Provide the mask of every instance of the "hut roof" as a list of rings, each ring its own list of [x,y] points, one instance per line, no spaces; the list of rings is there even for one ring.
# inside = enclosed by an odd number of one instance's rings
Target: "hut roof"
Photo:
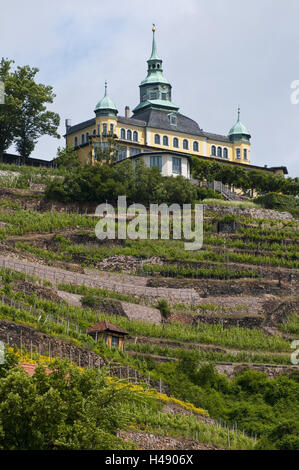
[[[97,332],[101,332],[108,331],[119,333],[125,335],[126,335],[130,334],[121,328],[105,320],[92,326],[88,328],[87,333]]]

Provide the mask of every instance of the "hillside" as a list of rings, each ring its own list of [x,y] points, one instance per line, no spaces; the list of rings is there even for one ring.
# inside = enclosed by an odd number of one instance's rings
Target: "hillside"
[[[92,421],[90,410],[91,429],[105,433],[92,445],[112,449],[298,449],[298,365],[291,364],[291,341],[298,339],[298,220],[289,213],[265,209],[250,202],[204,201],[204,247],[198,251],[185,251],[182,240],[97,240],[94,231],[98,218],[94,217],[95,203],[63,203],[44,198],[45,186],[55,177],[64,177],[56,170],[27,169],[16,187],[12,187],[15,175],[6,169],[0,180],[0,276],[0,340],[6,344],[10,364],[1,367],[0,395],[5,402],[9,383],[17,390],[22,380],[41,402],[52,387],[61,406],[72,401],[62,388],[67,386],[67,374],[74,378],[74,389],[78,390],[78,403],[92,396],[91,410],[106,394],[118,397],[112,401],[113,416],[122,415],[120,420]],[[62,411],[55,432],[61,436],[54,441],[46,429],[48,448],[92,448],[84,416],[77,412],[71,418]],[[104,319],[128,331],[124,352],[109,348],[86,335],[87,328]],[[15,437],[8,443],[0,436],[0,448],[17,448]],[[21,442],[20,447],[34,448],[39,441],[33,436],[30,442]],[[72,441],[66,428],[70,424],[78,433]],[[48,375],[44,377],[38,364],[46,364]],[[22,369],[13,365],[23,364]]]

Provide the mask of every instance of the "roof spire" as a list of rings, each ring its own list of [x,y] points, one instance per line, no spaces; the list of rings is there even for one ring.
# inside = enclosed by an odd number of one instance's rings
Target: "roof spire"
[[[105,96],[107,96],[107,80],[105,80]]]
[[[240,120],[240,104],[238,107],[238,123]]]
[[[150,60],[153,59],[159,59],[158,54],[157,56],[157,51],[155,37],[156,26],[154,23],[152,29],[153,34],[152,51],[151,55]]]

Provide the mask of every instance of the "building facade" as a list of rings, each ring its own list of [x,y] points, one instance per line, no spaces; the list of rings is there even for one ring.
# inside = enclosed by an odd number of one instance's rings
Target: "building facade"
[[[172,102],[172,87],[163,74],[163,61],[159,57],[157,51],[154,26],[153,31],[152,53],[148,61],[147,77],[140,83],[140,102],[133,110],[131,115],[129,107],[126,107],[124,116],[120,116],[116,106],[108,95],[106,82],[104,96],[95,107],[95,117],[79,124],[72,126],[70,120],[66,120],[66,144],[76,149],[80,162],[85,163],[89,162],[95,163],[97,159],[97,148],[108,146],[109,136],[113,136],[118,146],[117,161],[129,158],[139,158],[142,154],[151,153],[151,155],[142,155],[147,165],[151,166],[158,165],[165,176],[181,174],[186,177],[190,177],[190,156],[220,161],[233,162],[242,165],[250,166],[250,134],[240,120],[240,108],[238,112],[237,121],[227,135],[222,135],[206,132],[193,120],[179,112],[179,107]]]

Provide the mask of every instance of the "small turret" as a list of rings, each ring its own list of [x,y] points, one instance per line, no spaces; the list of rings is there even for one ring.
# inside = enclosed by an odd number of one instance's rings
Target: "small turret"
[[[105,82],[105,92],[104,96],[96,106],[95,111],[96,117],[105,116],[115,116],[119,113],[114,103],[109,97],[107,93],[107,82]]]
[[[234,142],[250,142],[251,135],[249,133],[246,127],[241,123],[240,118],[240,106],[238,109],[238,118],[237,123],[233,126],[228,135],[231,141]]]

